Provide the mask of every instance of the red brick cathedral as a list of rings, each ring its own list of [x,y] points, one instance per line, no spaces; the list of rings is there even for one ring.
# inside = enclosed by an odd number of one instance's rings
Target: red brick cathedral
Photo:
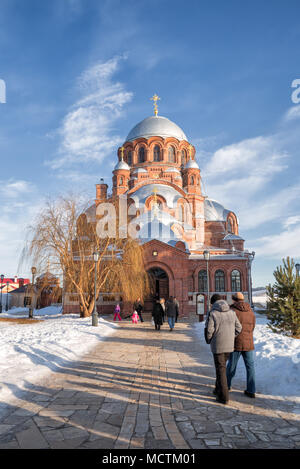
[[[208,288],[211,295],[217,292],[230,302],[232,293],[242,290],[247,300],[251,301],[251,262],[254,254],[244,250],[244,240],[239,235],[238,219],[235,214],[220,203],[202,194],[201,173],[195,157],[195,149],[179,126],[167,118],[158,115],[155,101],[155,115],[146,118],[137,124],[129,133],[122,147],[118,148],[118,160],[113,171],[112,184],[112,194],[108,195],[108,185],[102,182],[96,185],[96,195],[95,204],[87,211],[94,217],[95,209],[100,203],[109,202],[111,198],[121,195],[126,198],[129,212],[136,235],[143,245],[145,261],[147,270],[154,280],[154,296],[161,297],[175,296],[180,304],[180,312],[182,316],[189,316],[206,311]],[[98,312],[111,312],[116,301],[121,300],[121,294],[113,296],[108,292],[98,297]],[[153,298],[145,302],[145,309],[151,310]],[[125,231],[130,229],[124,226]]]

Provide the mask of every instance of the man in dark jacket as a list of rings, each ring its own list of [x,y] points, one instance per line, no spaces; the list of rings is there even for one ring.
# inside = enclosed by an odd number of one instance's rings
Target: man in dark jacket
[[[166,314],[167,316],[170,329],[170,331],[172,331],[175,325],[176,313],[178,314],[178,308],[172,296],[171,296],[167,302],[166,307]]]
[[[163,319],[164,311],[161,302],[161,300],[157,299],[155,304],[154,305],[152,313],[153,318],[156,330],[159,330],[163,323]]]
[[[217,401],[223,404],[227,404],[229,400],[229,395],[226,374],[226,363],[229,358],[230,354],[234,349],[234,343],[235,337],[241,332],[242,327],[234,311],[229,306],[225,300],[217,300],[214,303],[210,312],[207,324],[207,338],[210,344],[211,350],[213,354],[216,372],[216,381],[214,393]]]
[[[244,301],[244,297],[242,293],[239,292],[232,296],[234,302],[231,306],[231,308],[236,314],[242,326],[242,331],[235,340],[234,352],[230,356],[227,366],[227,370],[226,370],[228,386],[230,389],[232,380],[235,375],[239,358],[242,354],[246,369],[247,379],[247,388],[244,392],[248,397],[255,398],[255,381],[254,358],[254,346],[253,333],[256,321],[254,312],[252,310],[249,304]]]
[[[136,310],[140,319],[141,322],[144,322],[142,316],[143,306],[139,297],[134,304],[134,310]]]

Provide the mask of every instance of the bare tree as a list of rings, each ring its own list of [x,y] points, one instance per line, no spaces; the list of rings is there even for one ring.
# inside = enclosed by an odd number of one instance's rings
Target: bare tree
[[[79,299],[80,317],[87,317],[91,315],[94,308],[94,280],[95,264],[92,253],[96,250],[99,254],[99,259],[96,264],[97,272],[97,284],[96,297],[101,292],[121,292],[124,301],[132,302],[139,297],[143,299],[149,292],[149,285],[148,276],[144,266],[142,248],[137,241],[130,238],[120,238],[116,235],[104,238],[99,237],[97,231],[96,210],[91,217],[91,206],[87,212],[88,205],[84,204],[74,195],[61,196],[55,200],[48,200],[34,221],[28,228],[27,242],[22,255],[24,259],[30,259],[36,266],[39,272],[45,271],[46,265],[50,265],[52,270],[63,275],[65,291],[76,293]]]

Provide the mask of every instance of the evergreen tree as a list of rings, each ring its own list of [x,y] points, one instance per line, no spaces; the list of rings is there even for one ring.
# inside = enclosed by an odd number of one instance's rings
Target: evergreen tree
[[[267,294],[268,298],[267,303],[267,313],[269,321],[268,325],[273,332],[284,332],[295,337],[300,335],[300,277],[298,277],[295,271],[295,265],[293,260],[288,257],[282,260],[284,265],[276,268],[274,275],[276,281],[272,287],[269,283],[267,287]]]

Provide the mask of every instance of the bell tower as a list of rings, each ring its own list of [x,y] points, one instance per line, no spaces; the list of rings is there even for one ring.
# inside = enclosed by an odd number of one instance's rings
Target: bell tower
[[[119,148],[119,160],[113,171],[113,196],[115,196],[123,194],[128,191],[129,186],[128,185],[129,180],[130,176],[130,168],[128,164],[124,161],[124,147]]]

